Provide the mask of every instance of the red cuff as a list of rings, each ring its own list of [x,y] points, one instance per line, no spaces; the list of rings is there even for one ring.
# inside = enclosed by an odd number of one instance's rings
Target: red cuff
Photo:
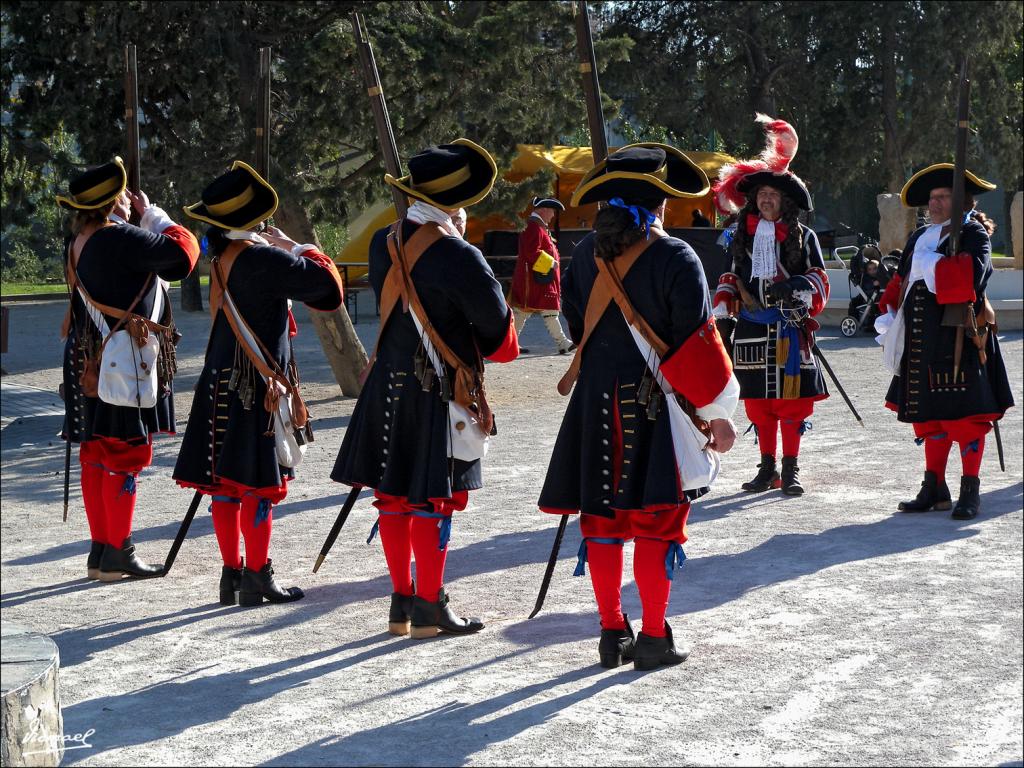
[[[298,332],[297,324],[290,308],[288,311],[288,334],[289,338],[297,336]]]
[[[812,317],[818,315],[825,309],[830,293],[830,284],[825,270],[818,268],[812,268],[805,275],[815,289],[811,299],[811,304],[809,308],[809,315]]]
[[[968,253],[962,252],[950,257],[940,258],[936,265],[935,270],[936,301],[940,304],[972,303],[976,301],[976,296],[974,285],[973,256]]]
[[[722,393],[729,381],[732,371],[732,363],[720,337],[714,319],[709,319],[682,344],[679,348],[662,362],[660,370],[672,387],[698,408],[708,405]]]
[[[161,234],[173,241],[183,250],[188,259],[190,273],[194,269],[200,254],[200,249],[199,244],[195,236],[186,228],[180,225],[175,225],[168,226]]]
[[[883,293],[878,303],[880,313],[886,313],[890,309],[897,311],[903,279],[902,275],[896,274],[891,279]]]
[[[344,291],[343,282],[335,264],[328,256],[316,249],[310,248],[301,253],[302,257],[310,260],[329,273],[333,281],[336,291],[328,296],[313,302],[305,302],[311,309],[322,311],[334,311],[341,305],[344,298]]]
[[[513,313],[509,309],[508,316],[508,330],[500,346],[491,354],[486,358],[497,363],[504,363],[513,361],[519,356],[519,345],[514,323]]]

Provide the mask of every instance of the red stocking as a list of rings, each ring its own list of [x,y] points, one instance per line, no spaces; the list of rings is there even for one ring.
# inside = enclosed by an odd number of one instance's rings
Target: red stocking
[[[621,585],[623,573],[623,543],[612,544],[587,541],[587,560],[590,567],[590,574],[601,619],[601,629],[625,630],[625,620],[622,612],[621,597]]]
[[[129,473],[110,473],[104,471],[102,479],[103,489],[103,499],[107,523],[107,543],[117,548],[121,548],[125,539],[131,535],[136,498],[136,477]]]
[[[260,571],[268,561],[272,524],[272,506],[268,500],[249,495],[243,497],[241,504],[240,526],[245,545],[246,568],[252,571]],[[256,520],[264,514],[266,518],[257,524]]]
[[[104,544],[108,542],[106,513],[103,495],[103,483],[104,469],[93,462],[89,443],[82,443],[80,449],[81,475],[81,485],[84,507],[90,531],[90,540]]]
[[[777,442],[778,420],[776,416],[772,414],[769,400],[747,399],[744,404],[748,419],[754,424],[757,434],[760,453],[776,456],[777,450]]]
[[[443,575],[448,548],[439,549],[440,537],[440,524],[445,521],[435,517],[421,517],[413,515],[411,526],[411,541],[416,563],[416,595],[429,602],[437,602],[440,588],[443,584]]]
[[[796,458],[799,454],[801,435],[800,430],[802,425],[802,421],[798,419],[783,419],[781,422],[781,428],[783,451],[783,457]]]
[[[212,501],[212,516],[214,529],[224,565],[230,568],[238,569],[242,567],[242,561],[240,547],[240,501],[231,501],[217,500],[215,497]]]
[[[935,473],[940,480],[944,479],[946,471],[948,458],[952,445],[952,440],[946,435],[926,438],[924,443],[925,449],[926,470]]]
[[[670,542],[660,540],[637,538],[635,542],[634,557],[634,576],[640,595],[643,611],[643,634],[654,637],[665,637],[665,618],[667,611],[671,587],[671,581],[667,578],[665,561]]]
[[[379,516],[379,532],[393,586],[393,592],[408,596],[413,595],[413,585],[411,569],[412,552],[411,531],[412,520],[409,515],[395,515],[382,512]]]
[[[966,444],[961,443],[960,446],[962,458],[962,472],[964,477],[978,477],[985,446],[985,436],[983,435]]]

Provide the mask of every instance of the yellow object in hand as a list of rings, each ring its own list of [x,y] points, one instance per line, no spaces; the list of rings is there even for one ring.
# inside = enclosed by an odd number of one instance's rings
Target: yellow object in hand
[[[545,251],[541,250],[538,257],[533,266],[532,270],[540,274],[546,274],[551,270],[554,265],[555,261],[553,256]]]

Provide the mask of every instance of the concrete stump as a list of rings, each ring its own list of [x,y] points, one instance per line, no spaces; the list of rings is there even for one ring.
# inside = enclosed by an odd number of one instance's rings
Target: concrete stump
[[[0,634],[0,686],[2,690],[0,754],[2,766],[58,766],[64,755],[63,726],[58,683],[59,654],[56,646],[48,637],[14,624],[3,624]]]
[[[1010,211],[1012,243],[1012,254],[1014,261],[1014,269],[1024,269],[1024,192],[1016,192],[1012,201]]]
[[[903,206],[899,194],[879,194],[877,198],[877,206],[880,214],[879,231],[879,248],[884,256],[894,249],[902,249],[905,245],[908,238],[916,227],[916,209]]]

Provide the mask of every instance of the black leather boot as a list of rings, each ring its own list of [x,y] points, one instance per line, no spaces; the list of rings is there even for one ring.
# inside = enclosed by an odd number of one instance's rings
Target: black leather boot
[[[233,568],[226,566],[222,566],[222,572],[219,587],[219,602],[223,605],[235,605],[237,601],[237,594],[240,589],[244,559],[240,568]]]
[[[391,635],[404,636],[410,634],[410,624],[414,597],[410,595],[403,595],[395,591],[391,596],[391,604],[389,614],[389,623],[388,630]]]
[[[980,479],[976,477],[963,476],[961,480],[960,494],[951,516],[953,519],[968,520],[975,518],[980,510]]]
[[[297,587],[282,588],[275,582],[272,561],[268,559],[267,563],[258,571],[253,571],[247,567],[243,567],[239,592],[239,605],[245,607],[259,606],[264,598],[270,603],[285,603],[295,601],[304,597],[304,592]]]
[[[437,602],[429,602],[417,595],[413,599],[411,618],[411,637],[415,639],[422,639],[434,637],[441,633],[452,634],[470,634],[480,631],[485,625],[477,618],[468,619],[455,616],[448,606],[449,598],[442,587],[439,591]]]
[[[602,629],[600,639],[599,649],[600,665],[605,668],[617,668],[625,662],[633,659],[636,640],[634,632],[627,616],[624,613],[625,629]]]
[[[100,563],[105,546],[103,542],[92,541],[90,552],[87,559],[87,577],[90,581],[99,579],[99,569]]]
[[[898,506],[899,511],[908,512],[925,512],[933,509],[941,511],[952,509],[951,495],[944,478],[940,480],[934,471],[925,471],[924,479],[916,499],[900,502]]]
[[[641,632],[637,638],[634,654],[634,669],[643,671],[652,670],[662,665],[674,665],[684,662],[690,653],[688,648],[679,648],[675,645],[671,627],[666,620],[665,625],[666,637],[652,637]]]
[[[164,575],[162,566],[154,566],[146,564],[137,558],[131,536],[127,536],[119,549],[109,545],[104,547],[100,559],[99,566],[98,579],[103,582],[116,582],[126,577],[135,578],[150,578]]]
[[[749,482],[742,484],[742,489],[749,492],[764,492],[774,487],[778,487],[780,476],[776,470],[776,458],[770,454],[762,454],[757,475]]]
[[[799,478],[799,470],[797,457],[783,457],[782,461],[781,480],[781,489],[784,495],[797,496],[804,494],[804,489],[800,483]]]

